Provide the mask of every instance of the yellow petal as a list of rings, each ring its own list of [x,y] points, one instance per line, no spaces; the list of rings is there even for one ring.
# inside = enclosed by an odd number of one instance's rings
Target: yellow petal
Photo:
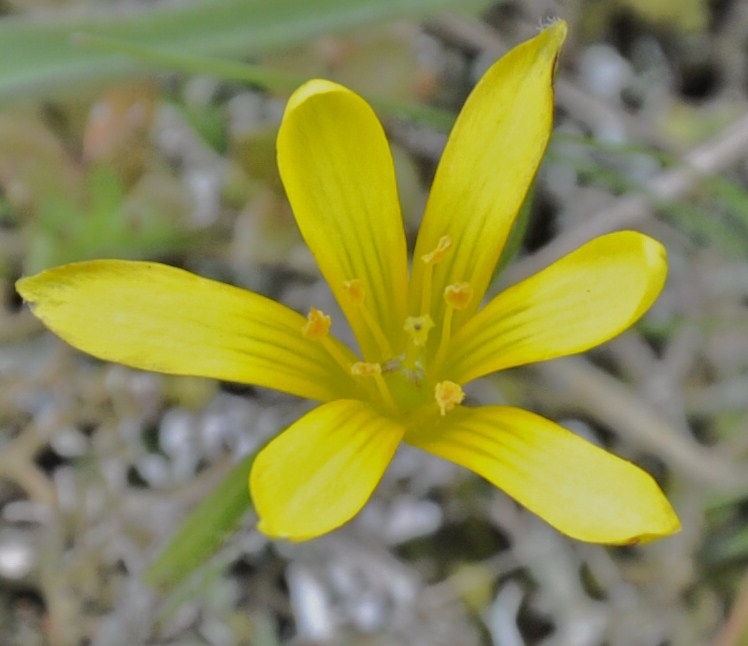
[[[405,431],[398,423],[381,415],[365,402],[351,400],[340,400],[320,406],[292,425],[266,446],[255,459],[250,476],[250,489],[255,508],[260,518],[260,530],[271,536],[293,540],[303,540],[315,537],[335,529],[353,517],[367,501],[388,465]]]
[[[441,321],[444,306],[442,294],[447,285],[468,282],[472,287],[474,296],[470,305],[455,316],[455,329],[473,312],[481,301],[496,265],[511,226],[532,182],[545,150],[551,131],[553,108],[552,78],[557,54],[566,34],[566,23],[558,21],[534,38],[513,49],[490,68],[468,98],[451,133],[436,175],[415,249],[410,304],[411,311],[418,311],[424,283],[424,263],[419,259],[439,246],[439,241],[446,235],[453,244],[439,264],[435,265],[429,312],[435,321]]]
[[[608,544],[630,544],[667,536],[681,529],[679,521],[659,487],[649,475],[631,463],[621,459],[586,441],[567,430],[535,414],[515,408],[492,406],[472,409],[460,408],[450,412],[442,421],[423,429],[408,432],[405,441],[470,469],[490,481],[564,534],[583,541]]]
[[[327,400],[355,393],[354,382],[317,342],[303,338],[302,331],[307,319],[278,303],[250,292],[203,278],[179,269],[155,263],[111,260],[99,260],[64,265],[18,281],[17,290],[31,304],[33,312],[53,331],[73,346],[99,358],[146,370],[173,374],[202,376],[269,387],[312,399]]]
[[[328,81],[313,80],[300,87],[289,100],[278,136],[278,161],[281,177],[300,229],[355,332],[365,358],[371,362],[389,359],[383,350],[345,288],[346,281],[361,281],[365,304],[387,339],[400,338],[405,317],[407,273],[406,246],[396,187],[392,157],[382,127],[368,104],[357,95],[343,87]]]
[[[625,231],[605,235],[593,240],[533,276],[501,293],[459,330],[450,348],[445,370],[450,379],[463,383],[497,370],[581,352],[610,339],[629,327],[644,314],[657,297],[663,287],[667,271],[666,251],[658,242],[640,233]]]

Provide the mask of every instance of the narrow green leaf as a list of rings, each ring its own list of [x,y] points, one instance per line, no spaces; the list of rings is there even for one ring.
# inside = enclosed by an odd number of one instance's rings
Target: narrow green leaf
[[[107,37],[96,34],[78,33],[75,38],[80,45],[103,54],[122,54],[147,66],[192,74],[204,74],[217,77],[227,81],[234,81],[255,85],[278,92],[290,92],[308,79],[272,69],[265,66],[225,59],[168,50],[162,48],[139,44],[131,41]]]
[[[238,527],[242,519],[252,506],[248,488],[248,475],[256,453],[247,456],[234,466],[221,483],[189,513],[170,541],[145,574],[144,579],[147,584],[155,588],[171,588],[180,583],[208,560]]]
[[[318,36],[407,17],[418,18],[448,9],[475,10],[487,4],[485,0],[320,0],[197,0],[192,2],[163,3],[153,7],[124,11],[117,7],[96,7],[84,12],[49,12],[32,18],[20,17],[3,18],[0,22],[0,98],[5,100],[63,91],[77,86],[143,73],[142,64],[116,53],[100,51],[94,52],[76,42],[74,35],[83,32],[96,34],[101,37],[129,41],[142,46],[198,55],[249,56],[293,46]]]
[[[79,34],[79,42],[93,49],[103,52],[124,54],[149,65],[192,74],[206,74],[229,81],[248,83],[277,93],[290,93],[308,79],[265,66],[211,57],[168,51],[131,42],[89,34]],[[448,131],[454,123],[455,115],[447,111],[428,106],[384,99],[380,97],[364,96],[379,112],[387,115],[415,121],[442,131]]]

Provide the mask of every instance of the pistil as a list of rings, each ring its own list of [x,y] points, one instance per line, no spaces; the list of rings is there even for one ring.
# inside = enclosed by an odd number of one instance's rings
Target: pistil
[[[407,317],[403,329],[408,335],[409,341],[401,368],[404,374],[410,383],[419,384],[423,381],[424,373],[423,365],[424,359],[424,347],[428,340],[429,333],[435,324],[429,314],[419,316],[413,316]]]

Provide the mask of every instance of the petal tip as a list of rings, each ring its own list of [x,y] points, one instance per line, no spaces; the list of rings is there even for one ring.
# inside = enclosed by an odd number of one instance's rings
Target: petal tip
[[[324,94],[336,92],[343,92],[348,93],[351,91],[343,86],[331,81],[324,79],[312,79],[299,86],[292,94],[287,102],[286,112],[297,109],[305,102],[313,98]]]
[[[568,30],[567,23],[562,19],[558,18],[554,18],[545,25],[543,29],[536,37],[539,50],[553,58],[557,56],[559,50],[566,38]]]
[[[37,307],[44,304],[54,297],[55,291],[60,289],[60,284],[51,270],[47,270],[31,276],[25,276],[18,279],[15,283],[16,292],[20,295],[24,302],[30,309],[34,313],[38,316]]]
[[[32,302],[33,298],[33,281],[32,277],[22,277],[15,282],[15,288],[18,294],[27,302]]]
[[[613,546],[628,547],[651,542],[669,537],[681,531],[682,527],[680,521],[664,497],[659,509],[653,510],[644,518],[637,522],[630,521],[619,527],[595,527],[593,531],[577,533],[566,528],[555,527],[562,533],[581,541],[591,543]]]
[[[636,319],[643,315],[651,306],[660,294],[665,285],[668,272],[668,260],[666,248],[658,241],[643,234],[635,233],[641,241],[642,256],[649,276],[648,287],[642,296],[641,303],[637,311]]]
[[[649,261],[651,266],[656,267],[662,267],[666,270],[668,261],[666,248],[658,241],[648,236],[642,234],[638,234],[642,237],[644,250],[646,257]]]
[[[634,499],[630,501],[637,509],[631,514],[623,514],[630,516],[626,525],[632,530],[607,543],[613,545],[630,546],[649,542],[668,537],[681,531],[682,527],[679,518],[657,483],[650,475],[636,468],[639,472],[641,487]]]
[[[555,44],[559,45],[566,39],[568,28],[566,21],[560,18],[554,18],[549,21],[544,31],[547,33],[549,39]]]
[[[683,529],[679,519],[668,503],[658,518],[647,531],[642,532],[630,540],[625,544],[632,544],[645,543],[668,537],[680,532]]]

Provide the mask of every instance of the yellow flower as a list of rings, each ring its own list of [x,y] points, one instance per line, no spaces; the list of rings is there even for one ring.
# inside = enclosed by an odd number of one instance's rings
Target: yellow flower
[[[250,489],[263,531],[270,535],[299,540],[317,536],[344,524],[364,506],[401,441],[461,464],[483,476],[564,533],[585,541],[624,545],[677,532],[680,522],[651,476],[542,417],[510,406],[463,406],[463,384],[498,370],[584,351],[624,331],[647,310],[662,288],[666,273],[666,253],[660,243],[635,232],[620,232],[600,237],[480,306],[509,230],[544,154],[552,125],[552,75],[567,26],[558,22],[510,52],[489,69],[464,105],[442,157],[417,240],[410,275],[391,154],[382,128],[367,102],[342,86],[323,80],[308,81],[290,98],[277,140],[280,173],[299,226],[359,342],[358,356],[330,334],[331,318],[316,308],[304,317],[265,297],[156,263],[105,260],[70,264],[19,281],[18,290],[45,324],[71,344],[95,356],[146,370],[204,376],[268,387],[323,402],[275,438],[256,456],[250,476]]]

